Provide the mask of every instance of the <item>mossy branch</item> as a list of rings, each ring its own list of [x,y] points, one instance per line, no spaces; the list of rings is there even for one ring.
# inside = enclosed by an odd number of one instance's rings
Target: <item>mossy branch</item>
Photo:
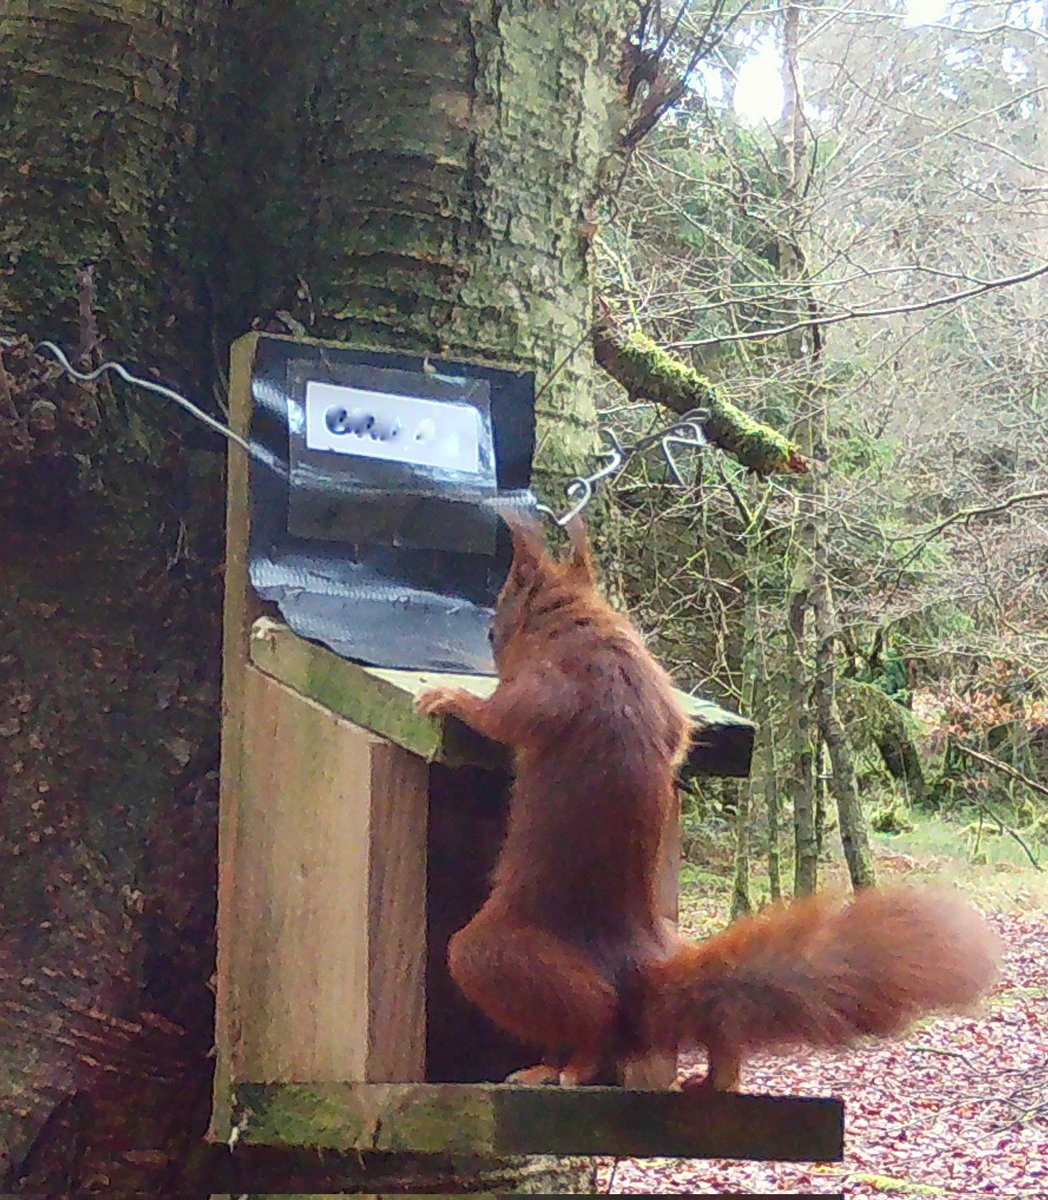
[[[752,418],[722,396],[717,387],[696,370],[667,352],[648,336],[635,331],[625,332],[606,322],[601,322],[594,331],[594,350],[597,363],[626,389],[632,399],[648,399],[681,414],[697,407],[708,409],[710,416],[703,426],[706,438],[756,473],[763,475],[779,472],[802,473],[808,470],[808,461],[788,439],[774,429]]]

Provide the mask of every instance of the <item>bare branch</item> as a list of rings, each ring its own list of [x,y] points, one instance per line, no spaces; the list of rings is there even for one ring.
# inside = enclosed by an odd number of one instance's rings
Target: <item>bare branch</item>
[[[980,762],[1010,777],[1035,792],[1048,797],[1048,787],[1033,780],[1009,764],[982,752],[978,751],[959,743],[954,743],[954,748],[964,755]]]
[[[905,568],[933,540],[948,528],[962,521],[966,523],[977,517],[996,514],[1026,503],[1048,503],[1048,490],[1016,494],[994,504],[959,510],[936,525],[916,535],[920,540],[904,557],[899,568]]]
[[[670,343],[670,349],[697,348],[727,343],[760,340],[778,336],[815,326],[824,326],[850,320],[894,315],[924,311],[965,300],[998,289],[1024,283],[1048,273],[1048,263],[1015,275],[981,282],[975,287],[924,302],[878,309],[847,309],[842,312],[820,316],[814,320],[801,320],[769,330],[759,330],[702,339],[691,339]]]
[[[1018,843],[1036,871],[1040,873],[1043,869],[1025,841],[1019,833],[1010,826],[1006,824],[1003,820],[991,807],[978,797],[972,797],[973,801],[977,807],[992,819],[998,827],[1001,833],[1005,833]]]

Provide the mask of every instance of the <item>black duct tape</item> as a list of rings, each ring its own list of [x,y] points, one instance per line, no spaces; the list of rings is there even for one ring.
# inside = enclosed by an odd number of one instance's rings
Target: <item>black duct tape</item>
[[[274,470],[251,460],[249,568],[251,583],[262,598],[273,602],[297,634],[320,642],[342,656],[385,667],[487,674],[494,670],[487,637],[493,607],[513,555],[508,532],[497,517],[500,504],[533,505],[529,490],[534,441],[534,375],[470,364],[259,337],[253,369],[251,439],[277,464]],[[398,460],[396,447],[430,424],[427,414],[438,414],[436,423],[474,450],[448,466],[448,457],[428,463],[417,449],[413,464]],[[368,401],[393,394],[411,415],[403,422],[373,421]]]

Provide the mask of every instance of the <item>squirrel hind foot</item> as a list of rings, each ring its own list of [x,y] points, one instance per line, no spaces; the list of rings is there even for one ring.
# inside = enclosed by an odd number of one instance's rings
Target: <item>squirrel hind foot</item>
[[[504,1083],[524,1086],[556,1085],[560,1083],[561,1070],[559,1066],[541,1063],[534,1066],[518,1069],[506,1077]]]
[[[741,1060],[734,1055],[723,1059],[711,1057],[706,1073],[702,1078],[679,1077],[673,1089],[689,1093],[699,1092],[712,1093],[734,1092],[739,1089],[741,1073]]]
[[[563,1087],[575,1087],[591,1083],[600,1072],[600,1062],[595,1060],[578,1058],[570,1061],[562,1067],[545,1063],[541,1063],[534,1066],[520,1069],[508,1075],[504,1082],[522,1086],[532,1086],[555,1085]]]
[[[575,1087],[593,1083],[600,1074],[602,1064],[599,1059],[579,1058],[574,1058],[563,1067],[559,1074],[559,1083],[561,1087]]]

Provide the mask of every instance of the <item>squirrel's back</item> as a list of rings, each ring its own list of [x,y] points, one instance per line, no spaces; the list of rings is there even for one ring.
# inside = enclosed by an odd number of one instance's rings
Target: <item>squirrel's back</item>
[[[501,595],[493,627],[493,642],[502,680],[509,681],[525,707],[526,727],[514,743],[515,775],[508,832],[493,879],[495,891],[530,918],[573,938],[593,938],[605,927],[623,941],[641,931],[662,930],[655,892],[661,842],[670,821],[676,817],[675,774],[688,740],[688,721],[675,696],[670,677],[647,650],[635,629],[598,594],[588,548],[577,531],[572,557],[562,562],[552,558],[532,533],[516,529],[514,567]]]

